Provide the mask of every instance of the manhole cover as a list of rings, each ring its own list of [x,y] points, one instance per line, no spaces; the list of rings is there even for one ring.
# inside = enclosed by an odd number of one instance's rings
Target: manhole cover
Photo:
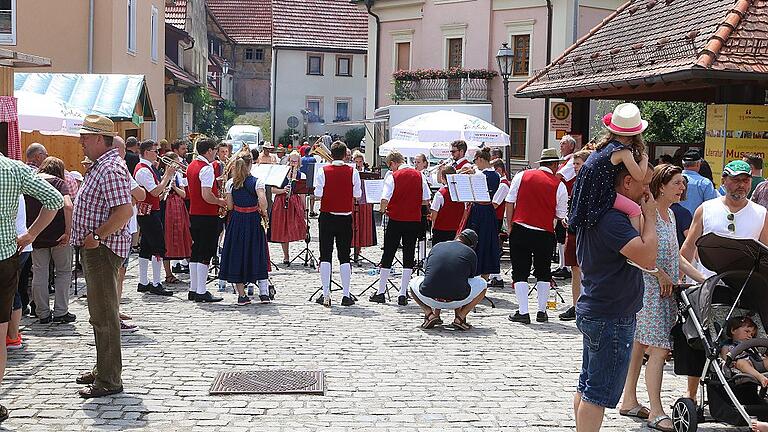
[[[324,394],[323,372],[319,371],[306,371],[268,370],[270,371],[228,372],[220,372],[213,382],[209,394],[267,394],[290,393]]]

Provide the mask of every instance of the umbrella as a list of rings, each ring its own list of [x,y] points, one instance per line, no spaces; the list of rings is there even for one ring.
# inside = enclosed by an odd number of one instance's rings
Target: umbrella
[[[509,145],[509,135],[488,122],[474,116],[454,111],[441,110],[417,115],[392,127],[392,140],[428,143],[449,143],[455,140],[463,140],[470,144],[478,146],[486,145],[496,147]]]
[[[379,156],[386,156],[393,151],[397,151],[406,157],[414,157],[419,154],[429,155],[441,159],[450,157],[450,151],[449,142],[427,142],[411,141],[398,139],[394,139],[382,144],[379,148]],[[467,157],[471,159],[480,146],[474,143],[468,143]]]
[[[82,125],[85,114],[63,101],[50,96],[23,91],[17,91],[13,94],[18,100],[18,109],[19,129],[25,131],[37,130],[41,132],[77,135]]]

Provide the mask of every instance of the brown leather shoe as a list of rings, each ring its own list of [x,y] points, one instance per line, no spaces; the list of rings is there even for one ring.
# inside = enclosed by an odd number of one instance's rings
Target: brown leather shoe
[[[94,398],[107,396],[124,392],[122,386],[114,389],[109,389],[102,387],[97,387],[93,385],[90,385],[78,391],[79,395],[83,398]]]
[[[91,371],[83,373],[75,380],[77,384],[85,385],[89,385],[94,383],[95,381],[95,376]]]

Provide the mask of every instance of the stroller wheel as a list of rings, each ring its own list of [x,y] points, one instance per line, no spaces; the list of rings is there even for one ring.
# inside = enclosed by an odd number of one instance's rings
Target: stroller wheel
[[[698,425],[698,418],[697,407],[694,401],[688,398],[680,398],[673,405],[672,419],[675,432],[696,432]]]

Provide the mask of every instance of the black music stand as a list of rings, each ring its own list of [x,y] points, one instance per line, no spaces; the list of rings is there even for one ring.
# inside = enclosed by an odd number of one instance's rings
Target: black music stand
[[[387,287],[385,292],[387,296],[387,298],[391,300],[391,296],[389,293],[390,289],[394,289],[399,292],[399,287],[391,280],[395,275],[394,269],[396,264],[399,264],[402,268],[403,264],[402,261],[395,255],[392,266],[390,269],[390,273],[387,279]],[[380,272],[379,277],[356,296],[362,298],[367,291],[374,287],[378,285],[380,278]],[[388,217],[384,214],[382,214],[382,223],[384,228],[385,238],[388,222]],[[398,245],[398,249],[402,249],[402,245]],[[384,247],[382,241],[382,249]],[[379,266],[380,269],[380,263]]]
[[[319,261],[309,247],[309,245],[311,240],[310,227],[309,197],[314,191],[307,180],[297,180],[292,193],[302,194],[305,195],[305,220],[306,226],[305,247],[294,257],[290,261],[291,265],[295,260],[303,260],[303,267],[311,266],[314,270]]]
[[[353,228],[353,238],[352,242],[353,258],[352,262],[356,264],[359,267],[361,267],[360,259],[369,263],[372,265],[376,266],[376,263],[371,260],[360,253],[358,251],[357,247],[354,245],[359,243],[360,237],[360,203],[356,200],[355,200],[353,209],[354,213],[354,220],[355,222]]]

